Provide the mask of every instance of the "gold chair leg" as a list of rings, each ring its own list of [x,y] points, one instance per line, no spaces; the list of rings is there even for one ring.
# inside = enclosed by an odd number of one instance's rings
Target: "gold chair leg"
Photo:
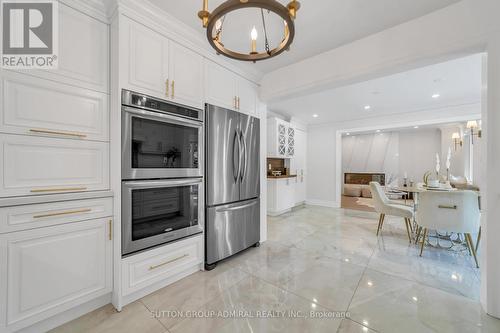
[[[379,226],[377,230],[377,235],[378,237],[379,233],[382,229],[383,223],[385,218],[385,214],[381,213],[383,214],[380,214],[379,222]]]
[[[409,225],[410,223],[408,219],[406,218],[404,218],[407,232],[409,240],[410,245],[411,243],[411,238],[410,229],[410,225]]]
[[[481,238],[481,230],[482,230],[480,226],[476,242],[475,250],[477,254],[478,250]]]
[[[422,256],[423,251],[425,243],[425,241],[427,234],[427,228],[424,228],[422,243],[421,245],[420,256]]]
[[[466,235],[465,233],[466,241],[473,255],[476,265],[477,268],[479,268],[476,252],[473,242],[471,234],[467,233]]]
[[[416,235],[415,244],[418,244],[418,242],[422,229],[422,227],[417,226],[417,231]]]
[[[382,215],[384,214],[380,214],[379,217],[378,225],[376,234],[378,237],[380,229],[381,225]]]

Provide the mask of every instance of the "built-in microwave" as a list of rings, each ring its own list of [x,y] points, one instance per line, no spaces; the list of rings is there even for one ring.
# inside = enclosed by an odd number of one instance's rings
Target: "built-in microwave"
[[[203,232],[203,197],[202,178],[185,179],[147,180],[122,181],[122,255],[128,255],[152,247],[197,234]]]
[[[203,157],[203,110],[186,107],[129,91],[123,89],[122,96],[122,180],[139,179],[171,178],[190,177],[203,177]]]

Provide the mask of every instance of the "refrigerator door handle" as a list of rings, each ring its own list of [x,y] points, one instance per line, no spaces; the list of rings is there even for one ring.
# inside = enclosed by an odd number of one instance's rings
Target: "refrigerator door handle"
[[[248,158],[248,154],[246,140],[244,136],[243,131],[240,130],[240,140],[242,141],[242,145],[244,153],[243,155],[244,159],[244,161],[243,166],[241,171],[240,180],[243,181],[243,179],[246,173],[247,169]]]
[[[216,210],[217,213],[233,211],[244,209],[252,206],[256,205],[258,201],[253,201],[253,202],[246,204],[238,206],[226,208],[220,208]]]
[[[233,139],[233,153],[232,157],[233,171],[234,182],[236,183],[238,180],[241,170],[241,145],[239,136],[237,131],[236,129]],[[235,156],[236,142],[237,140],[238,148],[238,165],[236,168],[235,163]],[[237,173],[236,171],[237,168]]]

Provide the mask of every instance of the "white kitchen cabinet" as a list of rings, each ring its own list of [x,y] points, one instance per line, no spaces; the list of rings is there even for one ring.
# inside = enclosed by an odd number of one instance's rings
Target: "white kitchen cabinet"
[[[3,158],[0,163],[0,173],[2,177],[0,181],[0,197],[47,194],[109,189],[109,144],[104,142],[62,139],[58,138],[39,137],[4,134],[0,134],[0,154]]]
[[[268,119],[267,131],[268,131],[267,139],[268,141],[267,145],[268,149],[268,157],[287,158],[292,158],[295,154],[295,128],[288,122],[278,118],[273,117]]]
[[[111,292],[112,288],[112,247],[110,218],[86,221],[5,234],[0,236],[1,275],[0,279],[1,297],[0,301],[2,312],[0,322],[0,330],[15,331]]]
[[[206,101],[211,104],[245,113],[250,115],[255,116],[257,112],[257,85],[250,81],[243,78],[221,66],[207,59],[205,67],[205,83]]]
[[[49,70],[39,70],[19,71],[24,73],[49,79],[63,83],[107,93],[109,93],[109,26],[106,24],[64,4],[65,3],[59,2],[59,25],[58,68]]]
[[[236,98],[236,78],[235,74],[223,67],[211,61],[207,60],[205,63],[205,85],[206,101],[211,104],[229,109],[235,110],[237,109]]]
[[[177,43],[170,41],[169,46],[169,63],[170,93],[170,99],[178,103],[188,105],[202,109],[204,108],[203,95],[203,57],[189,49]]]
[[[295,130],[295,153],[294,157],[290,159],[290,169],[291,173],[296,174],[294,193],[295,195],[295,205],[303,204],[306,200],[306,180],[307,174],[306,169],[307,157],[306,153],[307,141],[307,132],[297,128]]]
[[[156,248],[152,250],[127,257],[122,260],[122,289],[123,295],[128,295],[142,290],[155,283],[173,278],[172,282],[185,271],[193,269],[199,270],[200,266],[204,261],[203,235],[198,235]]]
[[[256,115],[257,107],[257,86],[252,82],[240,77],[237,77],[237,94],[236,92],[237,100],[237,107],[238,111],[254,116]]]
[[[121,43],[123,43],[121,55],[123,60],[123,72],[125,79],[123,83],[123,87],[130,90],[151,95],[156,97],[167,98],[170,96],[169,68],[169,42],[167,38],[151,29],[130,19],[123,17],[123,23]]]
[[[145,26],[126,17],[122,17],[121,48],[123,53],[122,72],[125,78],[122,82],[122,87],[134,91],[198,108],[203,108],[203,57],[197,53],[167,38],[161,34]]]
[[[51,136],[63,138],[108,141],[109,137],[109,118],[108,95],[100,92],[70,86],[52,81],[7,71],[4,71],[0,79],[0,89],[2,94],[0,120],[0,132],[26,135]]]
[[[267,214],[272,216],[276,216],[290,211],[295,205],[295,195],[294,191],[295,185],[295,177],[288,178],[273,178],[275,179],[268,178],[267,183]]]

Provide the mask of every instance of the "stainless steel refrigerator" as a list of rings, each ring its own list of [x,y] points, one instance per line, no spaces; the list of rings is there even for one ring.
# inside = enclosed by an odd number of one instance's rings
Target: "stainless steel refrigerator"
[[[260,124],[259,119],[230,110],[206,104],[206,165],[205,169],[206,195],[206,222],[205,226],[206,240],[206,268],[211,269],[215,267],[215,263],[253,245],[259,246],[260,234],[260,174],[259,170],[260,150]]]

